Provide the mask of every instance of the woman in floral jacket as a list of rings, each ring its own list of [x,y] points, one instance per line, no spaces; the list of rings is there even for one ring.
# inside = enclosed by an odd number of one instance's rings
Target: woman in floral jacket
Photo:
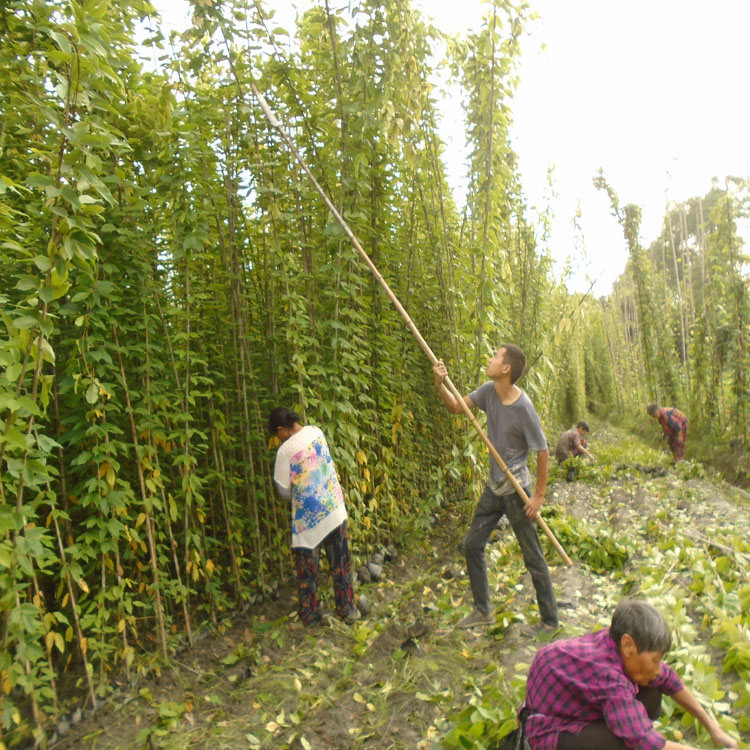
[[[276,407],[268,417],[268,430],[281,441],[275,464],[274,481],[281,495],[291,501],[292,523],[292,544],[297,566],[301,619],[304,625],[312,625],[320,621],[321,615],[318,610],[317,579],[321,547],[325,547],[332,571],[337,615],[342,619],[356,620],[359,614],[353,603],[353,592],[351,563],[346,526],[347,515],[343,495],[325,436],[318,427],[300,425],[300,415],[284,407]]]

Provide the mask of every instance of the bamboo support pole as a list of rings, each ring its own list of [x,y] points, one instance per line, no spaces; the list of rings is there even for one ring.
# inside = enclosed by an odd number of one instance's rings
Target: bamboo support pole
[[[271,126],[276,128],[321,197],[329,210],[336,219],[365,263],[369,268],[409,328],[433,366],[438,360],[404,308],[359,242],[344,219],[319,184],[296,148],[291,138],[276,117],[255,84],[251,82],[251,88]],[[496,449],[459,392],[447,375],[443,382],[460,404],[465,414],[516,491],[527,505],[529,498]],[[536,521],[539,527],[549,539],[566,564],[570,566],[572,562],[540,514],[537,514]]]

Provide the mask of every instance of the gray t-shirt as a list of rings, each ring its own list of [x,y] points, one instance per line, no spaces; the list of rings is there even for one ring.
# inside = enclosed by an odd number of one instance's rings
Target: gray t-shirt
[[[547,442],[539,418],[531,401],[524,391],[513,404],[507,406],[503,404],[494,387],[494,382],[490,381],[482,385],[469,395],[473,403],[487,414],[487,427],[488,437],[522,487],[528,487],[531,483],[531,477],[527,464],[529,451],[543,451],[548,449]],[[499,496],[515,493],[510,481],[491,455],[489,478],[487,484],[494,493]]]

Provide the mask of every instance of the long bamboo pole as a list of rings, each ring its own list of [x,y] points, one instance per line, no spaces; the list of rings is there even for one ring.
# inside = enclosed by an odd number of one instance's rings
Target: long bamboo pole
[[[329,210],[341,226],[356,250],[378,281],[417,340],[420,346],[432,364],[436,364],[438,360],[404,308],[359,242],[344,219],[323,190],[299,153],[291,138],[276,117],[255,84],[251,82],[251,88],[271,126],[276,128],[323,200]],[[447,375],[442,382],[458,401],[466,415],[519,496],[528,504],[529,498],[496,449],[459,392]],[[569,567],[572,562],[542,517],[537,513],[536,522]]]

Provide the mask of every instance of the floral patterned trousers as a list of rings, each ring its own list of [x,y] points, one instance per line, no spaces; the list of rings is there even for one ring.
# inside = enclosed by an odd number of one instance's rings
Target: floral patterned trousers
[[[297,569],[301,619],[304,625],[316,624],[321,618],[318,612],[318,592],[317,575],[319,566],[321,546],[325,548],[332,574],[337,615],[343,619],[351,612],[353,605],[353,582],[347,530],[345,521],[330,533],[316,548],[294,548]]]

